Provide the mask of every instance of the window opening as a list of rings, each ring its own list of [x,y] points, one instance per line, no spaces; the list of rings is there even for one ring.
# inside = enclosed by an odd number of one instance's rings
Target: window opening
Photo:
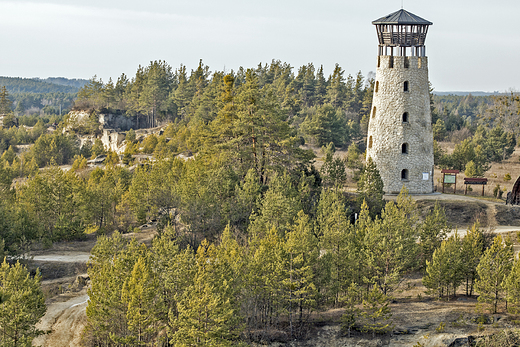
[[[402,122],[407,123],[408,123],[408,112],[404,112],[402,116]]]
[[[402,146],[402,153],[404,154],[408,154],[408,145],[407,143],[403,143]]]
[[[369,138],[368,148],[372,148],[373,140],[371,135]]]
[[[404,83],[404,92],[408,92],[409,90],[409,83],[410,82],[406,81]]]
[[[404,180],[408,180],[408,171],[407,169],[403,169],[401,172],[401,179]]]
[[[372,118],[374,118],[376,114],[376,107],[375,106],[373,107]]]

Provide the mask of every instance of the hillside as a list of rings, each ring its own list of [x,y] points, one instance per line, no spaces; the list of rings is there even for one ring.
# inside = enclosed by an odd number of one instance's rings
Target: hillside
[[[49,78],[44,80],[27,78],[0,76],[0,86],[5,86],[9,94],[24,93],[77,93],[81,84],[81,80],[69,80],[65,78]]]

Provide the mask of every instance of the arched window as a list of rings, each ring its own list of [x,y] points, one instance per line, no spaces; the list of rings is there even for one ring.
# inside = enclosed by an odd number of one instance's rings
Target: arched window
[[[376,80],[375,89],[376,94],[378,91],[379,86],[379,82],[377,81]]]
[[[408,145],[407,143],[403,143],[402,146],[402,153],[404,154],[408,154]]]
[[[408,171],[407,169],[403,169],[401,172],[401,180],[408,180]]]
[[[408,92],[409,90],[409,83],[410,82],[406,81],[404,83],[404,92]]]
[[[374,118],[376,114],[376,107],[375,106],[373,107],[372,118]]]
[[[404,123],[408,123],[408,112],[404,112],[402,116],[402,122]]]
[[[373,141],[372,136],[369,137],[368,148],[372,148]]]

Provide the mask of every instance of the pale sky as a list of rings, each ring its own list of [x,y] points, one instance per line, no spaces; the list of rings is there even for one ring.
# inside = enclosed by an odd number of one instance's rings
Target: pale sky
[[[401,9],[401,0],[261,0],[150,0],[146,1],[126,0],[64,0],[8,1],[0,0],[0,31],[1,35],[0,76],[89,78],[96,75],[106,81],[111,77],[115,80],[123,72],[132,77],[139,65],[148,65],[151,60],[166,60],[174,69],[183,64],[189,69],[195,69],[200,59],[213,70],[235,70],[239,67],[255,67],[260,63],[270,63],[273,58],[292,65],[296,74],[298,66],[312,62],[316,66],[323,65],[327,77],[332,71],[335,63],[339,63],[347,74],[355,75],[360,69],[365,76],[371,71],[375,71],[377,54],[377,36],[371,21]],[[434,23],[430,28],[426,42],[430,79],[436,91],[495,91],[520,90],[520,34],[517,23],[520,4],[519,0],[403,0],[405,9]]]

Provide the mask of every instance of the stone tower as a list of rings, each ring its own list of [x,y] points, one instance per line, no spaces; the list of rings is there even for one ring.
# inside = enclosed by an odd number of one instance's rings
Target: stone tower
[[[425,41],[428,28],[432,23],[402,9],[372,22],[376,26],[379,43],[376,77],[372,107],[369,122],[366,153],[376,164],[384,184],[384,191],[388,194],[398,194],[404,185],[411,194],[425,194],[433,192],[433,137],[431,121],[427,59],[425,49]]]

